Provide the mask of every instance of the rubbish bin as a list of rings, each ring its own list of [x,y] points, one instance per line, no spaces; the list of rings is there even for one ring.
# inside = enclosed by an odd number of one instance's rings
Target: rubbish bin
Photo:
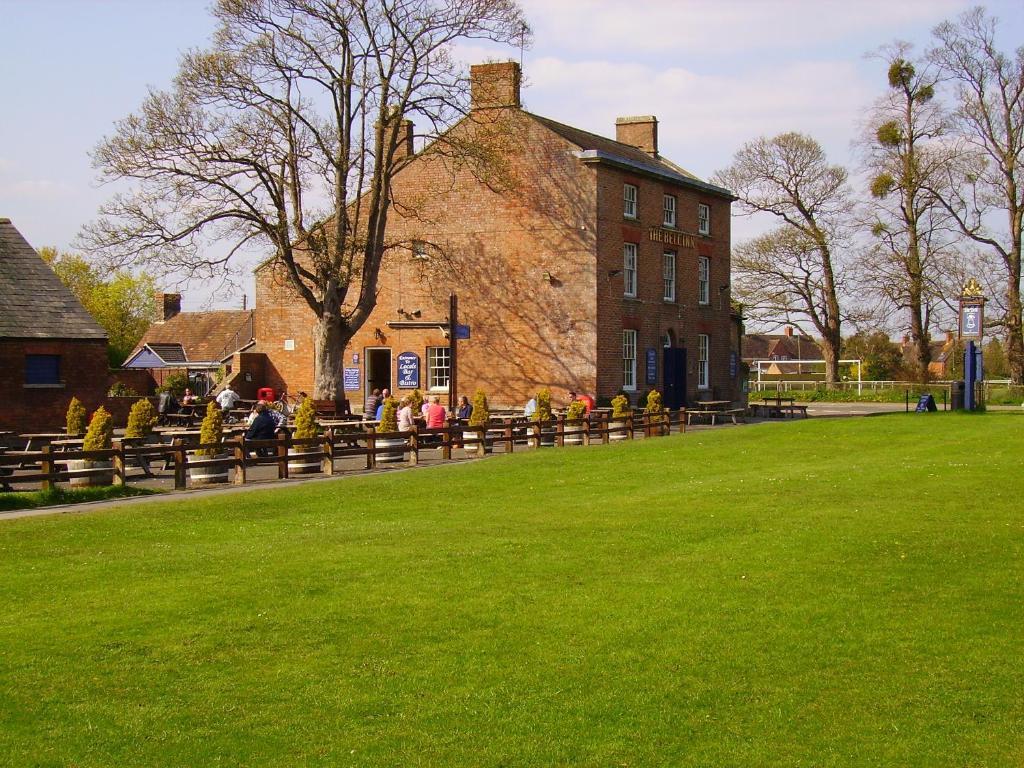
[[[965,406],[965,396],[966,386],[964,380],[954,381],[951,387],[951,410],[963,410]]]
[[[275,399],[275,392],[273,388],[269,387],[263,387],[258,389],[257,394],[257,399],[266,401],[267,402],[273,402]]]

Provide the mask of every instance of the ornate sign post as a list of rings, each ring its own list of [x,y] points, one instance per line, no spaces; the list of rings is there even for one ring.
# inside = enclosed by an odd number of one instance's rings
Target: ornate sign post
[[[981,377],[980,361],[975,341],[980,345],[983,335],[984,305],[986,300],[982,292],[981,286],[975,278],[971,278],[964,287],[959,304],[959,337],[967,342],[964,360],[965,392],[964,407],[968,410],[974,410],[976,405],[976,383]]]

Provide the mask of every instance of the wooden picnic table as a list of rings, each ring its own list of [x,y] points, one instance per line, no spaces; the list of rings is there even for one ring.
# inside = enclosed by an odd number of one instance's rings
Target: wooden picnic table
[[[37,451],[50,444],[54,440],[65,438],[68,436],[63,432],[54,433],[24,433],[20,434],[20,438],[26,440],[25,452]]]
[[[697,404],[701,409],[711,411],[720,411],[727,410],[732,405],[732,401],[726,400],[698,400]]]

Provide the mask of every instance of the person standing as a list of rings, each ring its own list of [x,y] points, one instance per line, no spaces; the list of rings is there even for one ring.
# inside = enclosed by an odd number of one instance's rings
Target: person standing
[[[235,406],[241,398],[232,388],[228,383],[217,397],[216,401],[226,416]]]
[[[378,407],[382,403],[381,392],[380,388],[375,388],[367,397],[364,403],[364,421],[370,421],[375,420]]]

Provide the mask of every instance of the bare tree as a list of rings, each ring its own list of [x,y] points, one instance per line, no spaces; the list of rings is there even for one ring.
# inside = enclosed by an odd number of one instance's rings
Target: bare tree
[[[857,264],[868,290],[881,298],[885,308],[906,312],[914,353],[913,376],[920,381],[927,381],[931,359],[930,328],[934,313],[941,308],[948,262],[957,240],[950,217],[937,196],[956,151],[943,141],[949,129],[948,118],[934,99],[938,77],[935,67],[916,65],[908,60],[910,45],[898,42],[882,54],[887,58],[889,92],[877,102],[871,113],[862,145],[864,169],[870,175],[872,203],[869,208],[868,223],[874,242]]]
[[[85,241],[110,259],[147,264],[151,270],[205,279],[219,275],[244,248],[265,248],[316,318],[314,397],[326,399],[342,397],[343,350],[375,306],[379,268],[389,245],[386,239],[393,176],[410,161],[405,133],[412,118],[424,127],[425,141],[442,137],[450,144],[459,138],[447,129],[465,113],[466,82],[451,54],[452,44],[469,38],[523,44],[529,31],[515,0],[217,0],[212,10],[219,24],[210,49],[184,55],[172,91],[152,91],[139,112],[117,123],[116,133],[98,146],[93,157],[104,181],[133,181],[131,192],[113,197],[86,232]],[[473,158],[473,148],[452,146],[451,152]],[[231,246],[212,257],[211,243]]]
[[[842,322],[850,316],[840,303],[847,278],[836,254],[848,243],[849,218],[853,205],[845,168],[829,164],[822,148],[813,138],[792,131],[770,139],[760,138],[741,147],[730,166],[714,175],[715,182],[733,191],[740,200],[742,214],[769,213],[780,221],[782,226],[734,249],[733,266],[738,294],[750,318],[795,318],[808,320],[819,334],[825,362],[826,383],[837,382]]]
[[[996,321],[1006,327],[1007,353],[1013,383],[1024,383],[1024,338],[1022,332],[1021,272],[1022,219],[1024,211],[1024,47],[1019,47],[1011,57],[996,48],[997,19],[987,16],[983,8],[977,7],[960,16],[957,22],[945,22],[933,31],[939,43],[928,56],[956,86],[958,128],[965,143],[960,162],[948,166],[948,180],[939,196],[961,231],[968,237],[998,255],[1005,282],[1005,314]]]

